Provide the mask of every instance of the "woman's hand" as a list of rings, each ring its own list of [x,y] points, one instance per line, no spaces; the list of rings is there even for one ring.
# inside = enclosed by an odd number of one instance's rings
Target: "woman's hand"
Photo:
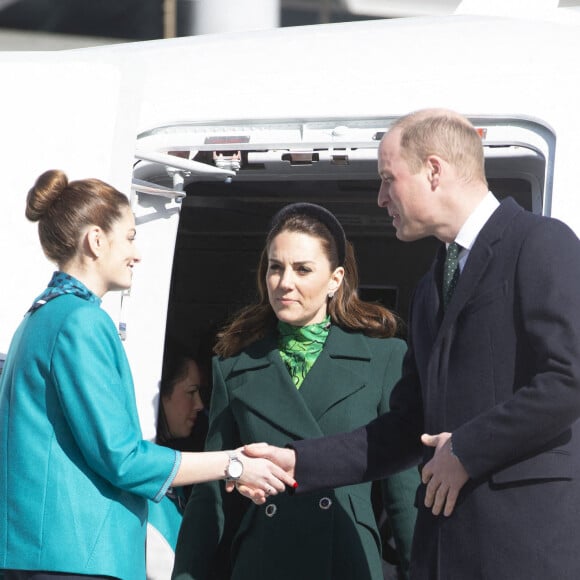
[[[243,466],[241,477],[237,481],[246,496],[258,503],[264,503],[266,497],[284,491],[286,485],[294,486],[295,482],[291,473],[264,457],[252,456],[241,447],[234,451]],[[231,452],[224,451],[192,452],[182,452],[180,465],[172,484],[177,487],[215,480],[224,479],[231,459]],[[226,489],[231,492],[234,488],[234,481],[226,481]]]

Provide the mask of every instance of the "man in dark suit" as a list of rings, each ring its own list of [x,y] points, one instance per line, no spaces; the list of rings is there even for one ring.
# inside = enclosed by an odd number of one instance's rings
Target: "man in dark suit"
[[[398,238],[406,242],[433,235],[443,243],[430,270],[419,282],[412,301],[409,324],[409,346],[402,377],[391,396],[391,411],[358,430],[336,436],[294,442],[289,450],[259,444],[246,451],[271,457],[295,475],[299,493],[383,477],[420,462],[422,481],[417,493],[418,514],[411,563],[412,580],[571,580],[580,578],[580,557],[578,553],[580,490],[580,241],[563,222],[526,212],[510,198],[500,204],[486,186],[482,143],[474,127],[463,116],[448,110],[422,110],[400,118],[383,138],[379,150],[379,172],[382,180],[378,202],[392,217]]]

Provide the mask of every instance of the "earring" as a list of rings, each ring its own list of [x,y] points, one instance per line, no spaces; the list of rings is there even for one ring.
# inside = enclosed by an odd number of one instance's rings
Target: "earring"
[[[334,296],[334,291],[332,291],[328,292],[328,295],[327,295],[329,299],[332,299]]]

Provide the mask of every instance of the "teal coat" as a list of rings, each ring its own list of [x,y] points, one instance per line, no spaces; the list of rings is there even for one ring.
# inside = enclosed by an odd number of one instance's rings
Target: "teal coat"
[[[179,466],[181,455],[177,452],[142,440],[129,365],[113,322],[100,306],[73,295],[62,295],[24,318],[12,341],[0,381],[0,569],[27,569],[110,576],[127,580],[145,580],[145,531],[147,519],[147,499],[158,501],[163,497]]]
[[[381,544],[371,503],[369,483],[294,497],[287,493],[271,497],[265,505],[258,506],[234,494],[225,494],[222,484],[210,483],[195,486],[187,506],[177,546],[174,578],[202,580],[209,577],[210,567],[227,559],[230,546],[223,550],[220,542],[230,544],[233,563],[232,578],[238,580],[377,580],[383,578],[380,555]],[[259,341],[238,355],[227,359],[214,359],[214,387],[210,412],[210,426],[206,449],[211,450],[232,448],[243,443],[263,441],[282,447],[292,440],[317,437],[350,430],[365,424],[388,410],[391,388],[400,376],[402,359],[407,347],[399,339],[374,339],[333,326],[322,352],[298,391],[294,385],[272,337]],[[385,500],[400,551],[408,559],[415,518],[414,497],[418,482],[418,472],[412,470],[383,481]],[[336,454],[348,452],[337,448]]]

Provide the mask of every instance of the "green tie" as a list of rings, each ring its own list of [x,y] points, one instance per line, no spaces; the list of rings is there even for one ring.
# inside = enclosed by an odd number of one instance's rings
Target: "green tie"
[[[450,300],[458,280],[459,274],[459,262],[458,257],[461,247],[455,242],[453,242],[448,245],[444,266],[443,277],[443,298],[444,308],[446,308]]]

